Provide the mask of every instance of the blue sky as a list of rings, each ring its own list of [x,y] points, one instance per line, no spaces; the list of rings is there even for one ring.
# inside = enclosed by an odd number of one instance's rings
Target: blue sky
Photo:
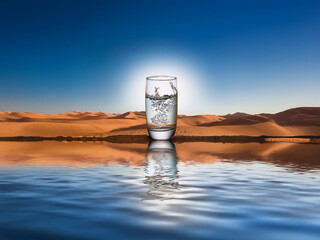
[[[203,1],[120,1],[10,1],[0,1],[0,111],[24,111],[53,113],[77,110],[84,111],[124,112],[144,109],[144,77],[150,74],[169,74],[178,76],[179,104],[179,112],[186,114],[223,114],[241,111],[250,113],[275,112],[298,106],[320,106],[320,1],[280,1]]]

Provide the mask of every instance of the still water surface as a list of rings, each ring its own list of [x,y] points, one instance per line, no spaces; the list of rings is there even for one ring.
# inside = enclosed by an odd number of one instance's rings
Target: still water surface
[[[0,239],[176,239],[320,239],[320,146],[300,144],[242,144],[190,143],[174,144],[170,142],[153,142],[149,146],[144,144],[126,144],[32,143],[0,143]]]

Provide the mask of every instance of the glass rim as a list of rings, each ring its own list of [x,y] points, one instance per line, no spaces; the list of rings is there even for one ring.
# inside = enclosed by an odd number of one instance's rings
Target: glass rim
[[[153,81],[170,81],[177,80],[177,77],[173,76],[165,75],[153,75],[155,76],[150,76],[146,78],[146,80]]]

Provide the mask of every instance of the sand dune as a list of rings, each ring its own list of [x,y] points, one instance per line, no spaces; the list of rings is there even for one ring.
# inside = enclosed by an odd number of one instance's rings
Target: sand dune
[[[320,126],[320,108],[318,107],[305,107],[303,108],[297,108],[291,109],[269,116],[269,118],[274,120],[277,124],[284,125],[288,125],[309,126],[311,125],[316,126]]]
[[[178,121],[180,126],[199,126],[204,125],[210,123],[214,123],[223,121],[226,118],[214,115],[198,115],[196,116],[180,116]]]
[[[0,112],[0,121],[5,122],[39,122],[43,121],[45,122],[50,121],[77,120],[81,120],[92,119],[92,120],[109,118],[114,117],[119,115],[121,114],[112,114],[101,112],[87,112],[74,111],[70,112],[55,114],[45,114],[41,113],[19,112]]]
[[[208,123],[204,123],[203,126],[208,126],[227,125],[247,125],[265,122],[270,121],[270,119],[264,116],[258,115],[253,115],[242,113],[235,113],[237,114],[230,115],[226,115],[222,121],[217,121]]]
[[[132,119],[145,118],[145,112],[129,112],[116,116],[111,117],[114,119]]]
[[[21,136],[41,136],[45,137],[68,136],[97,136],[122,135],[146,135],[145,112],[129,112],[122,114],[111,114],[100,112],[86,112],[74,111],[65,113],[55,114],[32,113],[22,112],[0,112],[0,137]],[[252,115],[253,114],[240,113],[230,114],[222,116],[212,115],[205,115],[191,116],[179,115],[178,120],[178,126],[176,136],[217,136],[228,135],[232,136],[236,135],[255,136],[267,135],[270,136],[296,136],[301,135],[320,136],[320,107],[303,107],[291,109],[275,114],[268,114],[264,113]]]

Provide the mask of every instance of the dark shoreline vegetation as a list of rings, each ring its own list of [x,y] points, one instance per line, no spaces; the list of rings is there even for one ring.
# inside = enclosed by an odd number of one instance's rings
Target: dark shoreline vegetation
[[[177,143],[190,142],[211,142],[234,143],[249,143],[253,142],[262,143],[278,142],[289,143],[320,144],[320,136],[246,136],[241,135],[237,136],[177,136],[172,139],[172,141]],[[23,142],[46,141],[77,141],[90,142],[101,141],[115,143],[148,143],[151,139],[146,135],[114,135],[110,136],[103,137],[89,136],[83,136],[79,137],[65,136],[50,137],[30,136],[20,136],[4,137],[0,137],[0,141],[19,141]]]

